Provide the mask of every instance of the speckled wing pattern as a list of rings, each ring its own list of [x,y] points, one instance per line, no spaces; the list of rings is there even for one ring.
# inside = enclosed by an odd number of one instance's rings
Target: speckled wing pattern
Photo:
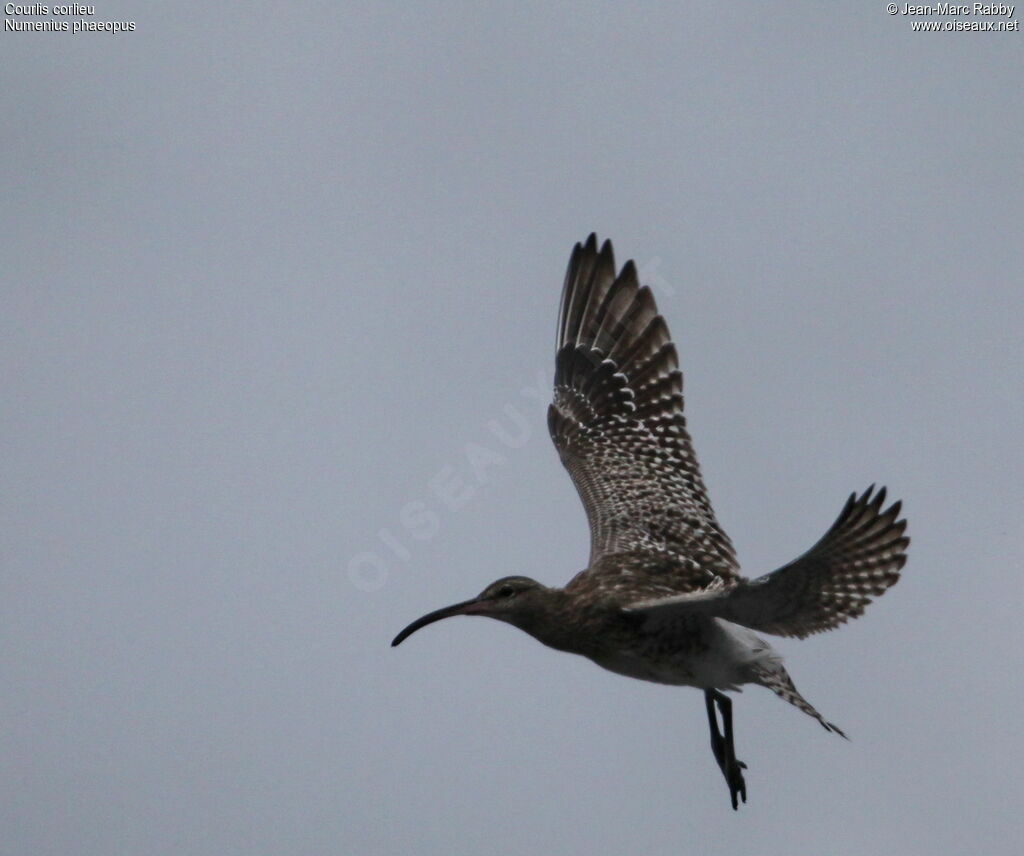
[[[632,605],[627,611],[644,615],[650,621],[670,621],[688,613],[703,612],[770,634],[801,637],[830,630],[862,614],[872,599],[882,594],[899,579],[910,541],[906,534],[906,520],[900,518],[900,501],[883,510],[887,491],[884,487],[875,494],[873,486],[859,496],[851,495],[834,524],[809,551],[783,568],[751,581],[739,579],[714,591],[648,601]]]
[[[554,396],[548,415],[551,436],[584,504],[591,531],[590,567],[569,583],[571,588],[626,585],[652,594],[694,591],[713,583],[737,579],[738,568],[732,544],[715,519],[686,427],[683,411],[682,379],[675,348],[649,288],[640,285],[634,263],[629,260],[617,274],[611,243],[606,241],[599,251],[595,234],[574,247],[567,271],[559,313]]]

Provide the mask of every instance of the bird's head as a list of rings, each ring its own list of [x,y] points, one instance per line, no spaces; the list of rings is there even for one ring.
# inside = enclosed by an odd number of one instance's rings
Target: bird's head
[[[525,576],[509,576],[497,580],[486,587],[477,597],[431,612],[411,623],[394,638],[391,646],[397,646],[418,629],[442,619],[458,615],[481,615],[505,621],[523,628],[536,615],[542,611],[548,595],[554,591]]]

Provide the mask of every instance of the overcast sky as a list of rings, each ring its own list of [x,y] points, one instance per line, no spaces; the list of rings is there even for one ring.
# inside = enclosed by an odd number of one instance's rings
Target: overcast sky
[[[6,856],[388,854],[1012,854],[1021,842],[1022,370],[1024,34],[914,31],[881,3],[107,3],[97,4],[93,20],[135,21],[134,33],[3,33],[0,49],[3,442],[0,517],[0,854]],[[913,544],[902,581],[857,622],[809,641],[777,640],[798,687],[853,740],[847,744],[757,686],[734,699],[738,755],[748,763],[748,804],[735,814],[710,751],[701,694],[619,678],[499,623],[466,618],[434,625],[393,651],[388,642],[410,620],[515,572],[560,585],[585,565],[589,542],[582,508],[548,438],[544,421],[559,291],[570,247],[594,229],[637,263],[672,328],[686,376],[687,412],[712,499],[749,575],[770,571],[812,545],[852,492],[879,481],[904,502]]]

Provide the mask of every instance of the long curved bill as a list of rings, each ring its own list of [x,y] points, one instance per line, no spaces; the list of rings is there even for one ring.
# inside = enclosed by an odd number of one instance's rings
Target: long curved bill
[[[457,615],[472,614],[481,603],[478,597],[428,613],[405,627],[393,640],[391,646],[397,646],[409,636],[421,628],[440,620]]]

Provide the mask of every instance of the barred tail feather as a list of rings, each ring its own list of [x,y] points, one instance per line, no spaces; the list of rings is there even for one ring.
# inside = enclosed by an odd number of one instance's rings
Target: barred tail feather
[[[828,731],[837,734],[845,739],[849,739],[845,733],[836,725],[828,721],[800,694],[786,670],[780,665],[774,669],[755,667],[754,672],[754,681],[759,684],[771,690],[781,698],[817,720]]]

